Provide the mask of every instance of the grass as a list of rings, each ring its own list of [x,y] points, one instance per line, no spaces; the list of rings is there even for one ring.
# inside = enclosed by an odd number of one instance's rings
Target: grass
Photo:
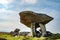
[[[23,36],[19,36],[15,37],[10,35],[11,34],[0,34],[0,38],[4,38],[8,40],[60,40],[60,39],[55,37],[54,39],[54,36],[48,37],[41,37],[39,38],[35,37]]]

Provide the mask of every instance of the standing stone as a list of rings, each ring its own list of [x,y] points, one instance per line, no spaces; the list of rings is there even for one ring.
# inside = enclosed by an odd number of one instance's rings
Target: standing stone
[[[41,29],[42,35],[43,36],[47,35],[46,34],[46,30],[45,25],[44,25],[40,23],[39,24]]]

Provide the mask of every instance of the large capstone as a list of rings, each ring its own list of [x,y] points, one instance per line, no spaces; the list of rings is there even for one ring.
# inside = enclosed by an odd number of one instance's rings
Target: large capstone
[[[53,18],[45,14],[32,12],[33,11],[23,11],[19,13],[20,17],[20,22],[27,26],[27,27],[31,27],[31,23],[35,22],[39,22],[45,25],[46,24],[52,20],[53,20]]]

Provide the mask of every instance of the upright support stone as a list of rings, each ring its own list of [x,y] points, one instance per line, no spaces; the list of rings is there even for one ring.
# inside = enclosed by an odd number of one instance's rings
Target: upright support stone
[[[42,35],[43,36],[47,35],[46,34],[46,30],[45,25],[44,25],[40,23],[39,24],[41,29]]]
[[[31,23],[32,33],[33,37],[37,36],[36,35],[36,32],[35,29],[36,31],[35,27],[35,23]]]
[[[31,25],[31,36],[33,37],[32,26],[32,22]]]

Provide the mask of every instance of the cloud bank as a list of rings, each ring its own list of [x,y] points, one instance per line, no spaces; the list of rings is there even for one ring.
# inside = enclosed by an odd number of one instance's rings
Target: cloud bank
[[[55,33],[59,32],[60,34],[59,27],[60,29],[59,25],[60,27],[60,21],[59,23],[60,19],[59,16],[60,18],[60,1],[58,0],[0,0],[0,31],[10,31],[15,29],[16,28],[20,28],[22,32],[23,31],[26,31],[24,30],[29,31],[31,30],[24,25],[20,23],[20,19],[18,18],[20,18],[18,14],[19,12],[28,10],[33,11],[39,13],[43,13],[48,15],[54,18],[54,20],[50,22],[46,25],[48,27],[46,27],[48,31],[54,32]],[[24,27],[24,28],[23,29],[23,27]],[[55,30],[56,30],[56,31],[55,32]]]

